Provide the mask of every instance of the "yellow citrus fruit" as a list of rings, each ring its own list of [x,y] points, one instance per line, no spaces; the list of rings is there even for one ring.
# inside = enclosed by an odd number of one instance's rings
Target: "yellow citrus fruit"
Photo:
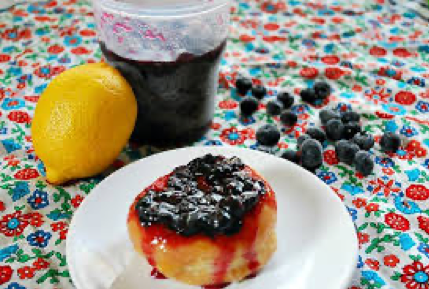
[[[131,87],[116,69],[104,63],[82,65],[68,70],[59,75],[50,83],[41,96],[37,105],[32,125],[32,135],[35,151],[44,163],[48,181],[54,184],[60,184],[73,179],[93,176],[103,171],[113,162],[126,144],[131,134],[135,124],[137,113],[137,103]]]

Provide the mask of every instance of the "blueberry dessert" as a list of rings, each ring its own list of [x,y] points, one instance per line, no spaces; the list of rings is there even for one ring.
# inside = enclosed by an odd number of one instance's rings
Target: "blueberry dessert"
[[[241,280],[261,269],[268,261],[276,249],[276,199],[271,187],[259,174],[236,157],[230,158],[208,154],[176,168],[169,174],[158,179],[138,195],[131,207],[128,218],[129,234],[135,249],[147,258],[148,262],[165,276],[193,285],[214,285]]]

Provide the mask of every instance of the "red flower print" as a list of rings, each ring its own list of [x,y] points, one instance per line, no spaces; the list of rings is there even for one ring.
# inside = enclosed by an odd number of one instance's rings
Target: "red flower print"
[[[35,178],[39,177],[39,173],[36,169],[28,168],[27,168],[25,169],[20,170],[13,176],[17,179],[22,180],[26,180]]]
[[[398,57],[402,57],[404,58],[412,56],[412,55],[407,49],[403,48],[397,48],[393,50],[393,54]]]
[[[423,201],[429,199],[429,189],[424,186],[425,185],[417,184],[411,184],[406,190],[406,196],[411,199],[414,200],[419,201]]]
[[[399,91],[395,96],[395,101],[400,104],[407,105],[412,105],[416,100],[416,96],[412,92],[406,91]]]
[[[26,267],[19,268],[17,271],[18,274],[20,279],[30,279],[34,277],[35,273],[35,269],[34,269],[29,266],[24,266]]]
[[[243,144],[243,143],[247,138],[247,134],[242,131],[237,130],[237,128],[235,127],[231,127],[227,129],[225,129],[223,130],[220,136],[221,139],[231,145]]]
[[[94,30],[88,29],[83,29],[85,30],[81,30],[79,34],[82,36],[95,36],[96,34]]]
[[[28,215],[22,215],[22,211],[17,211],[14,213],[3,216],[0,220],[0,233],[1,233],[8,237],[12,237],[21,235],[24,230],[28,225],[29,224],[28,219]]]
[[[402,78],[402,71],[398,70],[395,70],[389,67],[381,67],[378,72],[379,77],[380,76],[383,76],[395,79],[396,80],[401,80]]]
[[[393,119],[395,116],[384,112],[378,111],[375,112],[375,113],[379,118],[386,119]]]
[[[366,206],[367,203],[365,199],[361,198],[357,198],[351,202],[354,204],[356,208],[360,208]]]
[[[375,88],[377,89],[372,88],[366,91],[365,92],[365,96],[367,99],[375,104],[383,103],[387,103],[390,101],[390,97],[391,95],[390,91],[383,87],[384,88]]]
[[[26,112],[20,111],[13,111],[8,114],[8,119],[17,123],[30,123],[31,121],[30,115]]]
[[[52,223],[51,225],[51,229],[55,232],[63,230],[65,227],[66,229],[66,223],[59,221],[61,222]]]
[[[375,194],[379,192],[383,192],[384,196],[388,197],[392,192],[396,192],[394,193],[400,192],[400,188],[396,187],[395,189],[395,181],[393,180],[389,180],[385,182],[380,178],[376,179],[378,180],[374,180],[370,181],[370,185],[371,184],[375,187],[373,191],[373,194]]]
[[[219,123],[212,123],[211,126],[212,129],[217,130],[220,128],[221,128],[221,124]]]
[[[244,135],[249,139],[255,139],[255,130],[251,128],[247,128],[245,129],[244,129],[241,131],[243,135]]]
[[[71,50],[72,53],[76,55],[82,55],[91,53],[91,50],[89,50],[84,47],[76,47]]]
[[[420,158],[425,157],[427,155],[427,151],[426,149],[422,147],[418,147],[415,151],[416,156]]]
[[[366,263],[370,269],[377,271],[379,270],[379,265],[380,265],[378,261],[373,259],[368,259],[365,261],[365,265]]]
[[[60,233],[60,238],[61,240],[65,240],[67,236],[68,229],[64,230],[63,229]]]
[[[383,173],[390,176],[394,174],[395,172],[393,169],[389,168],[382,168]]]
[[[375,212],[379,210],[379,205],[376,203],[369,203],[365,208],[366,211],[369,212]]]
[[[371,51],[369,51],[372,56],[381,57],[386,55],[387,54],[386,49],[382,48],[383,47],[374,46],[369,50]]]
[[[8,265],[6,266],[0,266],[0,285],[2,285],[9,281],[10,280],[13,273],[13,269],[9,266]]]
[[[396,266],[400,261],[395,255],[391,254],[392,255],[388,255],[383,258],[384,264],[385,265],[392,268]]]
[[[329,79],[336,80],[340,78],[344,73],[344,71],[339,68],[335,67],[331,68],[329,67],[325,69],[325,76]]]
[[[384,220],[385,218],[385,223],[391,227],[393,229],[401,231],[405,231],[409,230],[410,226],[410,223],[404,216],[391,212],[387,214],[386,214]]]
[[[44,216],[37,212],[35,212],[27,215],[29,220],[30,224],[35,227],[39,227],[43,225],[44,222],[43,217]]]
[[[267,13],[274,14],[278,12],[278,6],[275,4],[271,2],[264,2],[261,6],[261,10]]]
[[[306,68],[302,68],[300,72],[300,75],[305,78],[312,79],[318,76],[318,72],[317,68],[312,67],[308,67]]]
[[[280,28],[280,26],[276,23],[268,23],[264,25],[264,28],[265,30],[274,31]]]
[[[79,207],[82,201],[83,201],[83,197],[80,195],[76,195],[75,197],[71,199],[71,202],[74,208],[75,208]]]
[[[403,269],[402,275],[400,281],[405,284],[406,289],[429,289],[429,265],[425,266],[420,261],[414,261],[411,265],[406,265]]]
[[[240,35],[239,39],[241,40],[239,41],[246,42],[250,42],[254,40],[255,38],[255,37],[248,35]]]
[[[238,105],[236,101],[232,100],[224,100],[220,102],[219,103],[219,108],[227,110],[225,109],[235,109]]]
[[[5,210],[6,209],[4,204],[1,200],[0,202],[0,212]]]
[[[339,162],[337,158],[336,154],[334,150],[326,150],[323,155],[324,156],[324,160],[327,164],[332,165],[338,164]]]
[[[32,102],[35,102],[36,103],[40,97],[38,96],[24,96],[25,100]]]
[[[419,224],[419,228],[424,231],[428,234],[429,234],[429,218],[424,216],[419,216],[417,217]]]
[[[322,57],[322,59],[321,59],[323,63],[330,65],[334,65],[338,63],[339,63],[340,60],[338,56],[333,55],[330,55]]]
[[[363,233],[359,232],[358,235],[359,244],[361,244],[361,245],[369,242],[369,234],[365,233]]]
[[[49,267],[50,263],[41,258],[38,258],[34,263],[33,261],[33,265],[36,270],[48,269],[47,268]]]
[[[343,22],[344,22],[344,18],[338,17],[332,17],[331,20],[333,23],[339,24]]]
[[[11,59],[10,55],[4,54],[0,54],[0,63],[2,63],[10,61]]]
[[[417,148],[421,147],[421,143],[419,141],[415,140],[410,140],[412,141],[409,141],[405,149],[410,152],[412,152],[416,150]]]
[[[59,45],[53,45],[49,47],[47,51],[48,51],[48,53],[54,54],[58,54],[64,51],[64,47],[63,47]]]

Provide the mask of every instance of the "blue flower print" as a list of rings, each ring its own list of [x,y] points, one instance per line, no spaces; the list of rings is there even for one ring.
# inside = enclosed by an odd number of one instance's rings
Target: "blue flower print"
[[[39,171],[42,176],[46,176],[46,169],[43,163],[42,162],[38,162],[40,163],[37,165],[38,172]]]
[[[423,167],[429,169],[429,159],[426,159],[424,163],[423,162]]]
[[[341,189],[346,191],[350,193],[350,194],[354,196],[355,195],[364,193],[364,191],[362,187],[351,185],[353,184],[344,183],[341,187]]]
[[[7,110],[17,109],[21,108],[25,106],[25,104],[24,100],[16,98],[5,98],[1,106],[2,109]]]
[[[394,163],[392,159],[387,157],[381,157],[377,156],[375,159],[375,162],[379,165],[385,168],[393,167],[394,165]]]
[[[352,92],[344,92],[339,95],[343,98],[350,99],[351,99],[355,97],[355,94]]]
[[[400,131],[401,134],[406,136],[407,137],[412,137],[418,134],[418,132],[414,127],[408,126],[403,126],[403,127]]]
[[[22,75],[22,71],[21,67],[10,67],[7,71],[7,73],[13,76],[20,76]]]
[[[28,6],[27,10],[29,13],[36,14],[43,14],[47,11],[41,6],[43,5],[36,4],[32,4]]]
[[[47,192],[40,190],[36,189],[33,193],[27,200],[31,207],[35,210],[41,209],[49,205],[48,195]]]
[[[414,202],[409,200],[404,200],[404,195],[402,192],[398,195],[396,195],[394,200],[395,206],[396,209],[404,214],[414,214],[422,212],[418,205]]]
[[[362,268],[364,265],[363,261],[361,256],[359,255],[357,266],[358,269]]]
[[[47,86],[46,82],[45,84],[43,84],[34,88],[36,89],[34,90],[36,94],[40,94],[44,91]]]
[[[406,110],[402,105],[396,104],[382,104],[382,109],[390,114],[401,116],[399,115],[405,115],[406,111]]]
[[[217,140],[209,140],[205,142],[204,145],[210,146],[212,145],[217,146],[221,146],[223,145],[221,141]]]
[[[23,147],[21,145],[17,143],[12,139],[4,139],[6,140],[2,140],[1,143],[8,153],[10,153],[17,150],[19,150]]]
[[[416,168],[416,169],[409,170],[405,170],[406,175],[407,174],[409,181],[416,181],[420,176],[420,170]],[[428,159],[427,161],[429,161]]]
[[[402,250],[407,251],[416,245],[416,244],[409,235],[410,234],[404,233],[402,233],[399,238],[400,244]]]
[[[16,201],[22,198],[30,193],[29,186],[27,182],[22,182],[20,181],[15,183],[15,188],[12,189],[12,200],[15,201]]]
[[[65,45],[68,46],[75,47],[80,45],[82,41],[81,37],[76,35],[74,36],[66,36],[64,40]]]
[[[58,62],[62,64],[67,64],[71,62],[71,59],[68,57],[62,57],[58,59]]]
[[[29,235],[28,234],[27,240],[31,246],[33,246],[43,248],[47,246],[49,241],[50,240],[52,236],[51,233],[43,231],[44,230],[39,230],[35,232]]]
[[[224,119],[228,121],[229,121],[236,118],[237,116],[235,112],[233,111],[227,111],[225,112],[224,113]]]
[[[296,113],[297,114],[302,114],[306,113],[309,109],[308,105],[304,104],[299,104],[301,105],[296,105],[291,108],[292,112]]]
[[[13,282],[9,284],[7,288],[6,286],[6,289],[25,289],[27,288],[21,285],[16,282]]]
[[[12,255],[15,254],[18,249],[18,245],[14,244],[16,245],[9,246],[2,249],[0,249],[0,262],[2,262],[8,258]]]
[[[418,251],[425,255],[428,259],[429,257],[429,245],[424,243],[420,243],[420,245],[418,247]]]
[[[352,109],[351,105],[346,103],[338,103],[337,108],[336,106],[336,110],[342,113],[343,112],[351,111]]]
[[[398,126],[394,120],[390,120],[385,123],[385,130],[389,132],[395,132],[398,128]]]
[[[421,112],[424,113],[425,113],[429,112],[429,103],[427,102],[422,101],[418,101],[418,103],[416,105],[416,109]]]
[[[331,184],[338,180],[337,179],[336,175],[332,172],[327,172],[321,171],[317,176],[327,184]]]
[[[305,46],[307,48],[313,48],[316,44],[314,40],[310,39],[303,39],[302,42],[303,46]]]
[[[422,53],[429,53],[429,45],[421,45],[423,46],[419,46],[418,51]]]
[[[247,117],[240,117],[239,120],[241,124],[245,126],[253,124],[256,122],[255,118],[253,116],[249,116]]]
[[[411,84],[416,85],[421,87],[425,87],[425,79],[417,77],[412,77],[406,82],[409,84]]]
[[[372,284],[376,287],[379,288],[385,285],[386,284],[384,280],[380,277],[379,276],[376,272],[372,271],[362,271],[362,277],[368,281],[372,281],[376,284]]]
[[[357,218],[357,210],[352,208],[347,207],[348,211],[352,218],[352,221],[355,221]]]

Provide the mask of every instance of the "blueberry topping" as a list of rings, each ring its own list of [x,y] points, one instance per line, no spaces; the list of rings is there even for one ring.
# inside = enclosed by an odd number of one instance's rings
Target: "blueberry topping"
[[[323,162],[323,157],[322,153],[323,149],[322,146],[319,141],[318,141],[314,139],[308,139],[302,144],[301,153],[301,163],[303,167],[310,170],[314,170],[321,166]]]
[[[352,142],[348,140],[339,140],[335,145],[335,150],[337,157],[340,161],[350,165],[354,164],[353,163],[354,158],[356,154],[359,150],[359,146]]]
[[[344,126],[343,138],[348,139],[352,139],[357,133],[361,132],[361,128],[358,122],[347,122],[349,123],[345,123]]]
[[[330,94],[331,92],[331,88],[329,84],[325,82],[318,82],[314,84],[313,88],[316,94],[317,98],[317,99],[321,99],[323,100],[327,98]]]
[[[257,85],[252,88],[252,95],[258,99],[263,99],[265,96],[267,92],[266,88],[264,86],[260,85]]]
[[[357,144],[360,148],[360,149],[368,151],[369,150],[374,146],[374,139],[372,135],[371,134],[367,134],[364,132],[363,132],[356,134],[353,138],[353,142]]]
[[[282,102],[284,108],[287,109],[288,109],[293,105],[294,101],[294,97],[290,94],[287,92],[282,92],[277,95],[277,101],[278,99],[281,103]]]
[[[302,101],[310,103],[314,103],[317,99],[317,96],[315,90],[311,88],[309,88],[301,90],[300,94]]]
[[[268,102],[266,106],[266,110],[269,115],[275,116],[280,114],[283,109],[283,105],[280,101],[276,100],[272,100]]]
[[[169,177],[166,187],[159,191],[148,189],[143,197],[138,200],[135,206],[141,225],[147,227],[153,224],[161,224],[182,235],[187,236],[202,234],[213,236],[220,234],[231,235],[240,231],[242,224],[242,219],[246,213],[253,209],[260,199],[266,192],[266,187],[262,180],[249,174],[241,160],[237,157],[227,158],[208,154],[208,155],[193,160],[186,165],[176,168]]]
[[[308,135],[306,134],[302,134],[304,135],[299,136],[297,140],[297,146],[300,151],[302,146],[302,145],[307,139],[311,139],[312,138]]]
[[[252,88],[252,83],[251,79],[242,77],[243,78],[238,78],[236,81],[236,88],[238,93],[244,95]]]
[[[341,119],[344,122],[342,123],[357,122],[357,124],[360,120],[360,114],[357,113],[353,111],[347,111],[342,114]]]
[[[300,155],[297,151],[291,150],[285,150],[287,151],[283,152],[281,156],[282,158],[290,161],[297,164],[300,162]]]
[[[373,170],[374,166],[374,162],[370,154],[366,151],[362,151],[357,152],[354,159],[354,163],[356,170],[364,176],[367,176],[371,174]]]
[[[311,127],[307,129],[306,134],[307,134],[312,138],[318,141],[322,144],[324,143],[327,138],[325,132],[319,128],[313,127]]]
[[[326,134],[329,139],[335,141],[342,139],[342,138],[344,134],[344,124],[338,119],[332,119],[327,122],[325,130],[326,130]]]
[[[280,120],[283,125],[291,127],[295,125],[297,123],[298,117],[296,114],[291,111],[283,111],[280,116]]]
[[[399,148],[401,144],[401,141],[400,136],[392,132],[387,132],[381,137],[380,141],[380,145],[383,151],[395,153]]]
[[[259,144],[266,146],[273,146],[277,144],[280,138],[280,132],[275,125],[270,124],[266,124],[258,129],[256,133],[256,139]]]
[[[322,125],[326,125],[327,124],[329,120],[334,119],[340,119],[341,117],[341,116],[338,112],[331,109],[324,109],[320,111],[319,116],[319,117],[321,121]]]
[[[240,101],[240,111],[243,116],[248,116],[252,115],[255,111],[257,111],[259,104],[257,99],[253,97],[247,97]]]

